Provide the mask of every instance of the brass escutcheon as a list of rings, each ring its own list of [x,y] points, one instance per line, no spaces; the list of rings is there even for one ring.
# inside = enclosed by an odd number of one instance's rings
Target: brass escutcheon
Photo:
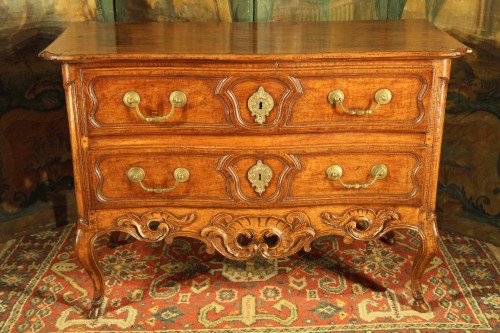
[[[258,160],[256,164],[250,168],[247,174],[247,177],[253,187],[255,192],[261,195],[263,194],[271,179],[272,179],[273,173],[271,168],[260,160]]]
[[[260,86],[256,92],[248,99],[247,106],[251,113],[255,118],[255,122],[262,124],[265,122],[266,118],[274,107],[274,101],[271,95],[261,86]]]

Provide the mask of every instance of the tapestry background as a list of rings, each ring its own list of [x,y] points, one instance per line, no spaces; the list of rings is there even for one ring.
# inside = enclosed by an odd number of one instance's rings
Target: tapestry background
[[[47,225],[62,224],[68,219],[74,219],[71,157],[65,105],[59,65],[38,59],[36,55],[61,33],[69,22],[90,20],[135,22],[148,21],[269,21],[356,20],[395,18],[420,18],[427,19],[473,49],[475,53],[454,61],[449,89],[439,181],[438,205],[439,223],[441,227],[480,237],[494,243],[499,243],[500,211],[500,2],[492,0],[407,0],[220,0],[65,0],[0,0],[0,167],[0,241],[22,233],[31,233]],[[493,232],[478,231],[474,226],[488,226]]]

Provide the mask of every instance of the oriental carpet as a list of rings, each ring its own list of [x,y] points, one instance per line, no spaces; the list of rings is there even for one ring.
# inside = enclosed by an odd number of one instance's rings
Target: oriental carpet
[[[73,245],[75,234],[74,225],[26,236],[11,243],[0,256],[0,332],[167,332],[171,333],[208,332],[246,333],[369,332],[491,332],[500,330],[500,283],[497,259],[485,244],[469,238],[447,233],[441,235],[440,252],[430,264],[423,278],[425,297],[433,311],[428,313],[419,313],[411,309],[412,296],[409,287],[410,269],[420,241],[416,233],[402,229],[396,232],[396,244],[392,246],[376,241],[344,244],[340,238],[328,237],[314,241],[311,253],[300,252],[289,258],[277,260],[256,259],[244,262],[231,261],[219,255],[206,254],[204,244],[195,240],[178,238],[170,245],[159,243],[129,242],[116,248],[108,248],[108,236],[101,237],[96,243],[96,252],[106,276],[105,316],[96,320],[86,319],[92,295],[91,281],[76,259]]]

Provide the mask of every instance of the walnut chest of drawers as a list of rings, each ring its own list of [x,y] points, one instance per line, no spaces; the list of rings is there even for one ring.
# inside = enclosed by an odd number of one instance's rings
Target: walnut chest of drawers
[[[99,316],[104,293],[104,277],[92,249],[95,239],[104,232],[125,232],[140,240],[154,242],[180,236],[193,237],[205,242],[209,251],[217,251],[234,260],[243,260],[259,255],[269,258],[281,258],[309,248],[313,240],[326,235],[339,235],[347,242],[390,237],[394,228],[414,229],[423,238],[410,275],[415,310],[428,311],[419,280],[438,247],[435,211],[437,180],[445,102],[451,60],[471,50],[424,21],[361,21],[338,23],[175,23],[126,24],[84,23],[73,24],[41,54],[43,58],[62,62],[70,128],[79,219],[76,250],[81,263],[94,283],[94,297],[89,317]]]

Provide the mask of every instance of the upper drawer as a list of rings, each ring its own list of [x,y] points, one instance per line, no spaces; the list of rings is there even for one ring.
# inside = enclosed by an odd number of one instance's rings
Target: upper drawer
[[[236,72],[232,70],[212,71],[135,68],[107,69],[83,69],[84,95],[84,108],[88,115],[88,134],[112,133],[118,134],[213,133],[251,133],[260,134],[283,133],[310,133],[340,130],[400,130],[422,132],[427,131],[432,87],[433,72],[431,67],[402,69],[385,68],[381,70],[367,69],[290,70],[254,71]]]
[[[297,99],[287,123],[287,128],[332,129],[332,128],[345,129],[391,130],[398,129],[423,132],[427,131],[431,99],[433,72],[431,68],[415,70],[417,69],[385,69],[381,71],[354,70],[347,72],[336,72],[320,76],[301,76],[299,79],[303,88],[303,95]]]
[[[84,97],[84,108],[88,115],[88,129],[90,134],[109,133],[110,131],[123,134],[132,133],[144,134],[163,133],[167,130],[178,132],[193,129],[203,130],[207,128],[216,130],[231,128],[227,118],[228,110],[223,100],[214,94],[217,86],[225,76],[202,75],[198,71],[187,76],[177,72],[142,69],[97,69],[84,71],[83,78],[86,87]]]

